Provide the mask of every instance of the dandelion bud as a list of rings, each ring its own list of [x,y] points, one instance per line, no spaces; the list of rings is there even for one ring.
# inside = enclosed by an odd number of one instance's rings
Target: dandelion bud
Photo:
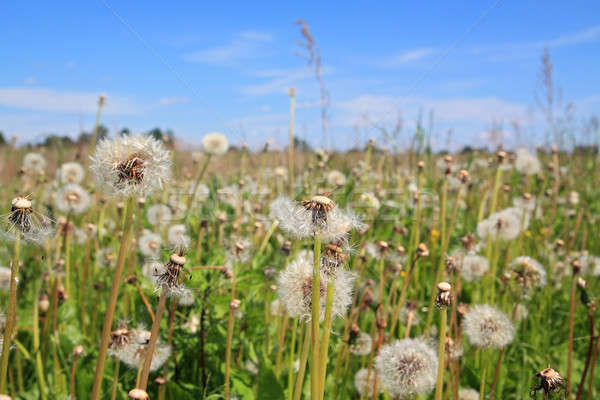
[[[421,243],[417,246],[416,253],[419,257],[428,257],[429,255],[429,251],[427,247],[424,243]]]
[[[219,270],[226,279],[230,279],[233,277],[233,273],[229,268],[225,267],[221,267]]]
[[[128,395],[128,399],[133,400],[150,400],[150,398],[146,391],[139,389],[135,389],[131,390]]]
[[[383,241],[377,241],[376,244],[380,252],[383,253],[387,252],[389,250],[389,246],[387,242]]]
[[[81,357],[84,353],[84,348],[82,345],[79,345],[75,346],[72,352],[72,356],[75,358],[77,358]]]
[[[543,390],[546,396],[553,393],[553,392],[557,392],[562,389],[565,382],[558,372],[553,369],[549,367],[535,374],[540,380],[538,386],[532,389],[532,396],[533,398],[538,390]]]
[[[509,193],[511,190],[511,186],[509,185],[505,185],[503,186],[503,190],[505,193]]]
[[[67,292],[66,291],[65,287],[61,284],[58,285],[57,291],[59,303],[60,304],[64,303],[69,297]]]
[[[289,255],[291,251],[291,245],[292,245],[291,241],[287,240],[282,243],[281,250],[285,255]]]
[[[505,152],[501,150],[496,153],[497,161],[500,164],[502,164],[506,158],[507,156],[506,152]]]
[[[473,234],[470,234],[461,238],[461,242],[463,246],[466,250],[471,250],[473,247],[475,243],[475,238]]]
[[[458,270],[458,266],[454,257],[452,256],[447,256],[446,259],[446,271],[449,275],[450,274]]]
[[[547,189],[546,191],[545,189],[544,195],[547,197],[551,197],[552,195],[552,191],[551,189]]]
[[[553,154],[557,154],[558,152],[558,147],[556,145],[552,145],[551,148],[552,155]]]
[[[166,379],[162,376],[158,376],[154,381],[154,382],[157,386],[161,386],[165,384],[166,384]]]
[[[436,307],[441,308],[448,307],[451,303],[451,285],[446,282],[442,282],[437,285],[438,293],[436,297],[435,302]]]
[[[425,165],[424,161],[418,161],[417,166],[417,167],[420,173],[421,172],[422,172],[425,166]]]
[[[230,302],[230,308],[233,312],[234,311],[238,310],[241,304],[241,301],[239,299],[235,299]]]
[[[577,280],[577,286],[582,290],[586,289],[587,285],[587,281],[580,277],[578,277]]]
[[[39,299],[38,302],[38,306],[41,313],[46,313],[49,309],[50,304],[48,296],[46,294],[42,294]]]
[[[142,196],[137,198],[137,203],[140,208],[144,208],[146,203],[146,198]]]
[[[461,302],[461,303],[458,304],[457,309],[458,313],[464,316],[465,315],[466,315],[469,310],[469,305],[466,303]]]
[[[277,285],[272,284],[272,285],[269,286],[269,289],[272,291],[276,291],[277,289]]]
[[[467,183],[469,179],[469,172],[463,169],[458,172],[458,178],[463,184]]]
[[[576,275],[580,273],[582,269],[582,267],[581,262],[577,259],[574,260],[570,262],[571,265],[573,273],[573,275]]]
[[[137,275],[130,275],[125,278],[125,281],[127,284],[134,285],[136,284],[138,280],[136,276]]]
[[[565,243],[564,240],[560,239],[556,239],[555,243],[555,249],[559,249],[563,247],[564,247]]]

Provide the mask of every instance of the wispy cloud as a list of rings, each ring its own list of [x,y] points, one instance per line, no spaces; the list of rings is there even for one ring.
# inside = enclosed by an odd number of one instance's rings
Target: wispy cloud
[[[69,91],[64,91],[47,88],[13,87],[0,87],[0,106],[19,109],[58,112],[92,113],[96,111],[99,93],[93,92]],[[110,94],[106,94],[106,105],[103,113],[117,115],[134,115],[141,112],[142,107],[131,98]]]
[[[265,44],[273,41],[274,39],[271,34],[255,31],[245,31],[239,33],[227,44],[220,46],[205,49],[190,53],[183,56],[184,60],[198,63],[216,65],[231,65],[241,61],[257,57],[261,50]]]
[[[387,58],[380,62],[379,64],[383,67],[389,68],[401,66],[422,60],[433,54],[436,51],[432,48],[417,48],[400,53]]]
[[[173,96],[169,97],[163,97],[159,99],[158,103],[163,106],[168,106],[176,104],[181,104],[186,103],[190,100],[186,97],[182,96]]]

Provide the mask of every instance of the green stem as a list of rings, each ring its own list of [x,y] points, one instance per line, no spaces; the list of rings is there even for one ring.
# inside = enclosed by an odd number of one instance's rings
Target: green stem
[[[194,184],[194,187],[191,195],[188,200],[187,205],[184,221],[186,221],[190,211],[193,202],[196,196],[199,185],[206,171],[212,156],[211,154],[207,154],[205,158],[200,172]]]
[[[101,390],[101,385],[103,377],[104,368],[113,320],[125,263],[125,257],[128,251],[131,240],[132,232],[132,222],[133,208],[135,205],[135,199],[132,195],[128,200],[126,207],[126,211],[124,225],[124,234],[121,243],[118,258],[117,265],[114,272],[112,285],[106,312],[96,368],[92,391],[91,400],[98,400]]]
[[[320,304],[321,300],[320,291],[321,284],[320,279],[320,267],[321,239],[319,235],[315,233],[314,240],[314,259],[313,270],[312,293],[312,300],[311,341],[312,348],[311,355],[310,373],[311,377],[311,398],[317,400],[319,399],[320,378],[319,369],[319,334],[320,312]]]
[[[165,306],[167,295],[167,289],[163,286],[161,293],[155,315],[155,318],[151,330],[151,335],[145,354],[144,362],[139,386],[142,390],[146,390],[153,356],[156,343],[158,339],[160,325]]]
[[[444,378],[445,370],[445,364],[444,360],[445,354],[445,347],[447,323],[447,312],[446,307],[442,307],[441,311],[440,326],[439,344],[438,361],[438,368],[436,388],[435,395],[435,400],[442,400]]]
[[[9,293],[8,313],[6,321],[2,353],[0,361],[0,393],[6,393],[8,365],[11,343],[16,323],[17,304],[17,285],[19,268],[20,248],[20,236],[17,236],[14,245],[14,256],[11,265],[11,273]]]
[[[320,349],[320,399],[324,398],[328,357],[329,343],[332,319],[332,312],[334,289],[334,279],[333,275],[327,285],[326,302],[325,314]]]
[[[301,396],[304,377],[306,369],[306,364],[311,343],[311,338],[312,336],[308,330],[308,326],[305,326],[304,333],[304,339],[300,361],[300,368],[296,380],[293,398],[293,400],[299,400]]]

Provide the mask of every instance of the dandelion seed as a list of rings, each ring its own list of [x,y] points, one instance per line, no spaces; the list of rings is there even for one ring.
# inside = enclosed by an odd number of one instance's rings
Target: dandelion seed
[[[148,136],[131,136],[127,135],[103,140],[97,145],[90,167],[99,186],[104,187],[107,192],[118,196],[147,196],[163,187],[170,177],[170,170],[171,164],[169,151],[164,149],[162,142]]]
[[[11,202],[11,212],[0,217],[0,232],[5,239],[14,240],[18,237],[26,241],[35,242],[40,242],[47,236],[53,232],[53,221],[33,209],[32,205],[32,201],[25,197],[17,196]]]
[[[464,317],[463,324],[463,330],[469,339],[470,343],[479,348],[490,348],[499,349],[504,347],[513,340],[515,333],[515,329],[508,316],[498,309],[488,305],[485,304],[481,305],[476,305],[471,307]]]
[[[423,339],[403,339],[387,345],[383,346],[375,360],[375,364],[383,389],[393,396],[404,397],[429,393],[434,388],[436,381],[438,360],[435,352]]]

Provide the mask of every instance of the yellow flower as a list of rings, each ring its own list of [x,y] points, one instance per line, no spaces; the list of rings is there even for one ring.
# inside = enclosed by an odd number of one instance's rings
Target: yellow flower
[[[436,242],[440,235],[440,232],[437,230],[433,229],[430,234],[430,241],[432,242]]]

